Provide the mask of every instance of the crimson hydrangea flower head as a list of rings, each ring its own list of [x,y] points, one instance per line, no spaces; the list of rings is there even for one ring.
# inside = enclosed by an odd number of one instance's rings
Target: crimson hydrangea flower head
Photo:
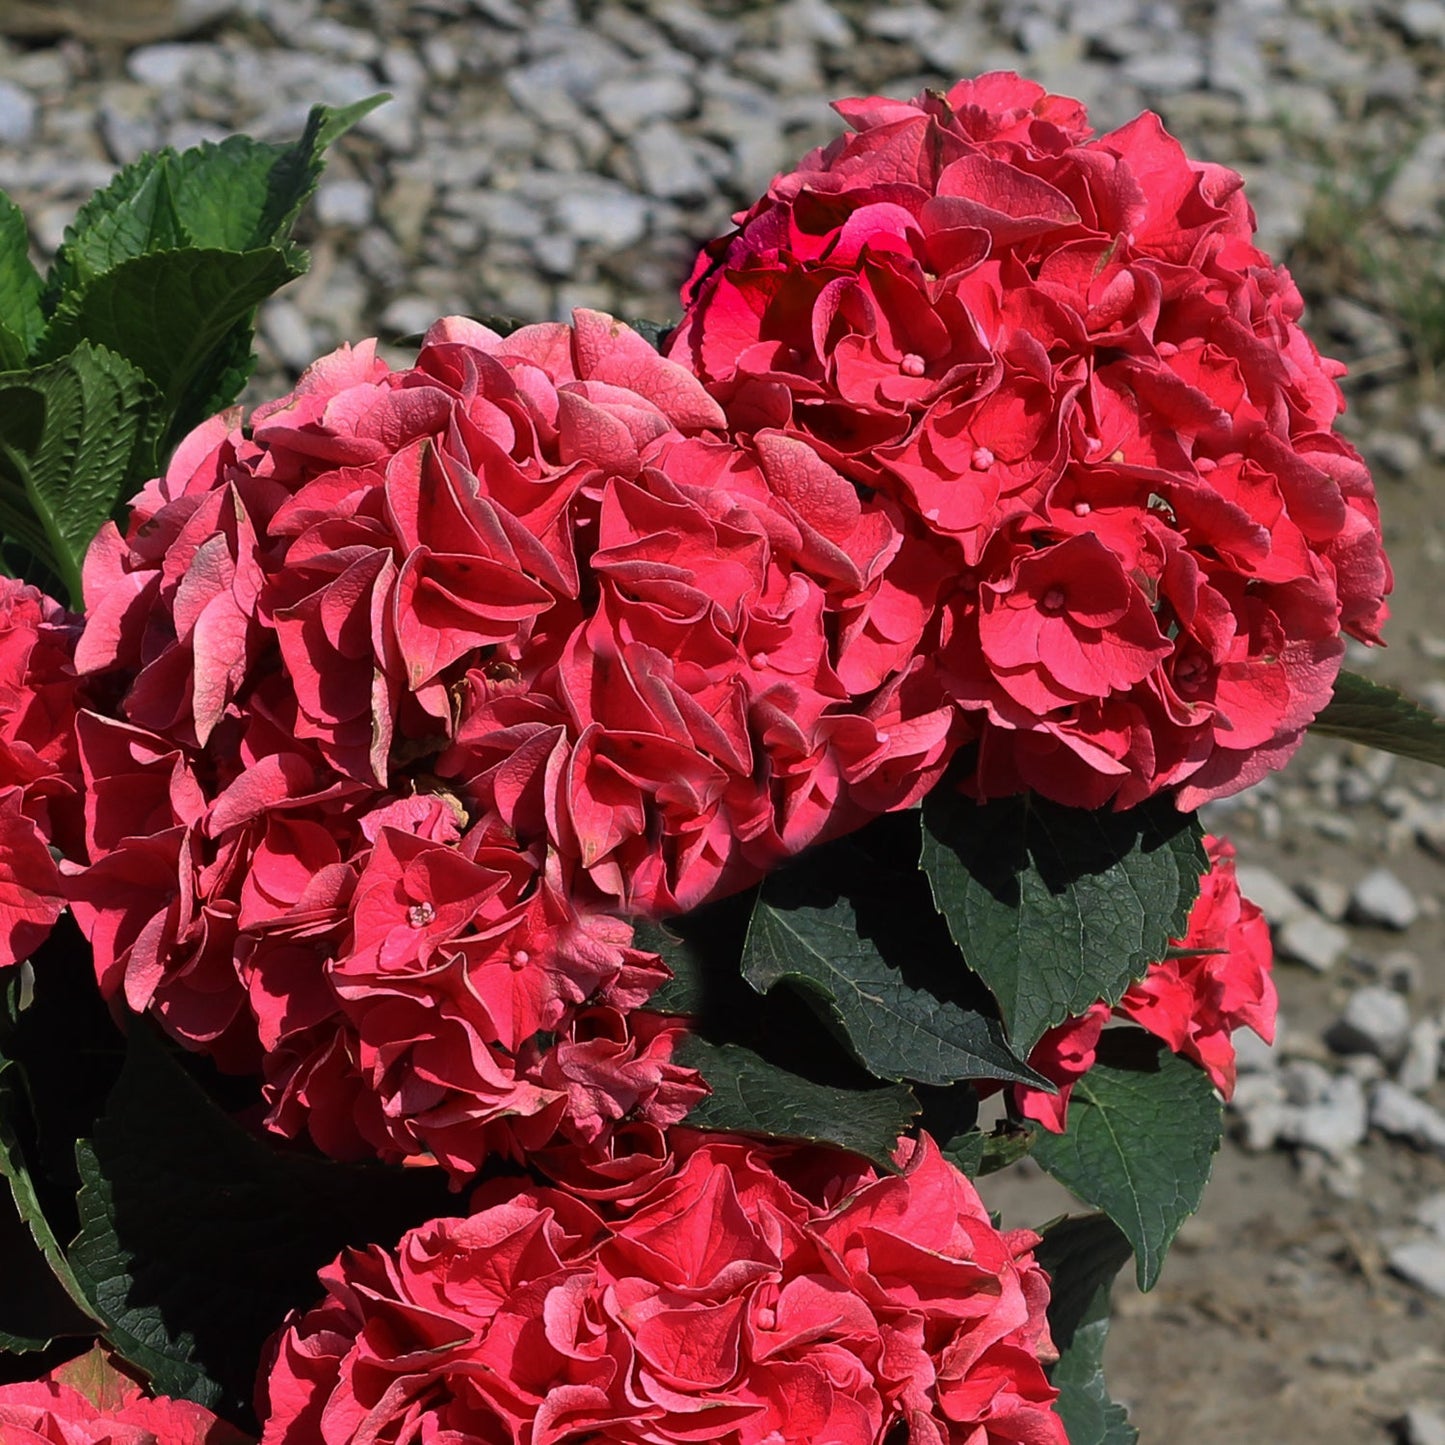
[[[23,960],[43,942],[64,907],[62,879],[51,846],[70,857],[79,856],[79,775],[74,732],[78,682],[72,662],[80,621],[35,588],[9,578],[0,578],[0,967]]]
[[[1252,244],[1253,218],[1235,172],[1190,160],[1152,114],[1093,138],[1081,105],[1002,72],[903,102],[873,98],[838,105],[854,132],[807,157],[700,257],[669,354],[693,367],[742,433],[759,427],[804,440],[841,473],[897,503],[943,557],[952,583],[941,602],[946,690],[981,738],[973,789],[984,797],[1032,788],[1068,804],[1128,806],[1172,786],[1183,808],[1235,791],[1283,762],[1329,696],[1347,633],[1376,642],[1390,584],[1370,478],[1356,452],[1330,429],[1341,407],[1337,364],[1321,359],[1298,325],[1302,302],[1290,278]]]
[[[1241,894],[1235,871],[1235,849],[1226,839],[1208,836],[1204,840],[1210,865],[1189,918],[1186,936],[1172,945],[1171,956],[1150,966],[1144,977],[1131,986],[1113,1009],[1103,1002],[1048,1031],[1030,1053],[1029,1064],[1060,1087],[1056,1095],[1016,1086],[1015,1098],[1022,1113],[1058,1133],[1063,1131],[1073,1083],[1093,1066],[1100,1034],[1111,1015],[1137,1023],[1174,1051],[1199,1063],[1226,1100],[1233,1096],[1236,1075],[1233,1033],[1247,1026],[1268,1044],[1274,1041],[1278,1000],[1272,975],[1273,953],[1269,930],[1260,908]]]
[[[667,1127],[699,1096],[697,1078],[669,1062],[675,1027],[634,1013],[666,974],[613,914],[668,914],[753,881],[785,856],[919,796],[945,766],[959,726],[938,684],[936,600],[946,574],[903,533],[894,504],[864,497],[801,440],[765,429],[736,444],[702,384],[609,316],[578,311],[574,325],[528,326],[506,338],[459,317],[437,323],[412,369],[391,371],[366,343],[322,359],[282,401],[200,426],[134,502],[129,530],[103,529],[86,560],[88,614],[76,664],[117,692],[119,708],[79,718],[89,866],[72,888],[103,988],[233,1069],[263,1069],[274,1129],[310,1133],[333,1154],[434,1155],[462,1175],[491,1150],[537,1150],[555,1135],[595,1147],[599,1178],[627,1188],[609,1131]]]
[[[730,1141],[706,1142],[639,1205],[600,1211],[556,1190],[487,1186],[469,1218],[438,1220],[407,1233],[395,1250],[350,1251],[321,1273],[328,1299],[289,1321],[261,1387],[265,1445],[347,1445],[363,1420],[374,1440],[447,1439],[526,1445],[581,1438],[620,1445],[664,1445],[707,1438],[723,1445],[778,1445],[817,1440],[877,1445],[897,1430],[914,1445],[1067,1445],[1041,1365],[1054,1354],[1045,1321],[1048,1282],[1031,1255],[1037,1235],[996,1231],[969,1181],[926,1139],[900,1146],[901,1175],[878,1178],[870,1169],[839,1173],[781,1151]]]

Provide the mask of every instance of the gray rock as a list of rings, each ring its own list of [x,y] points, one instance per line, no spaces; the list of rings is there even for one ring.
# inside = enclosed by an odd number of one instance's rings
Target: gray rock
[[[1387,1258],[1390,1269],[1405,1280],[1437,1298],[1445,1298],[1445,1241],[1428,1239],[1408,1242],[1389,1251]]]
[[[1202,56],[1176,43],[1165,49],[1148,48],[1131,56],[1122,67],[1122,73],[1129,82],[1146,90],[1162,93],[1190,90],[1203,81],[1206,69]]]
[[[1366,441],[1365,450],[1377,469],[1395,476],[1406,477],[1416,474],[1424,463],[1424,447],[1416,437],[1408,433],[1395,431],[1372,432]]]
[[[1445,40],[1445,4],[1440,0],[1405,0],[1404,4],[1400,6],[1396,15],[1397,22],[1410,38],[1417,41]]]
[[[1318,877],[1304,880],[1298,887],[1299,895],[1323,917],[1334,923],[1342,922],[1348,911],[1350,900],[1349,888],[1333,879]],[[1253,897],[1247,891],[1245,897]]]
[[[1417,1222],[1441,1238],[1445,1240],[1445,1191],[1441,1191],[1428,1196],[1417,1205],[1414,1211],[1414,1217]]]
[[[1279,1066],[1279,1056],[1275,1046],[1267,1043],[1251,1029],[1245,1028],[1237,1031],[1233,1037],[1237,1070],[1241,1075],[1271,1072]],[[1277,1020],[1277,1039],[1279,1036],[1279,1024]]]
[[[12,81],[0,79],[0,143],[17,147],[27,146],[31,141],[36,128],[38,107],[35,98],[26,90]]]
[[[1386,190],[1381,203],[1382,212],[1390,223],[1404,230],[1433,234],[1445,227],[1439,208],[1445,176],[1445,130],[1434,129],[1424,135],[1395,174]]]
[[[314,202],[316,218],[324,225],[359,229],[369,224],[374,217],[374,192],[370,185],[358,179],[340,177],[324,180],[319,187]]]
[[[645,123],[659,118],[676,119],[685,115],[696,105],[696,96],[693,88],[684,77],[675,73],[660,71],[614,77],[598,86],[592,98],[593,109],[601,119],[620,135],[629,136]]]
[[[1333,1077],[1318,1097],[1310,1102],[1286,1107],[1283,1111],[1278,1137],[1283,1141],[1318,1151],[1333,1158],[1339,1158],[1362,1142],[1368,1130],[1368,1111],[1365,1093],[1359,1081],[1346,1072]]]
[[[577,240],[608,251],[622,250],[641,240],[647,232],[652,206],[646,198],[619,187],[608,189],[575,189],[555,200],[555,210],[558,221]]]
[[[631,149],[644,190],[651,195],[677,201],[697,201],[707,199],[712,189],[712,181],[688,138],[669,122],[656,122],[632,139]]]
[[[417,296],[404,296],[393,300],[382,313],[379,319],[383,331],[393,337],[406,337],[423,334],[438,317],[437,303],[429,298]]]
[[[1358,989],[1351,995],[1341,1016],[1327,1031],[1326,1039],[1330,1047],[1340,1054],[1365,1054],[1390,1063],[1398,1062],[1404,1055],[1410,1033],[1411,1022],[1408,1006],[1400,994],[1388,988],[1373,985]]]
[[[1438,1019],[1426,1018],[1416,1022],[1410,1030],[1406,1049],[1395,1077],[1400,1086],[1415,1094],[1422,1094],[1432,1088],[1439,1075],[1442,1044],[1445,1040],[1445,1030]]]
[[[1352,893],[1350,913],[1355,921],[1404,932],[1421,916],[1419,904],[1410,889],[1390,870],[1380,867],[1373,870],[1357,883]]]
[[[1241,862],[1237,865],[1236,876],[1241,892],[1261,909],[1270,925],[1277,927],[1305,914],[1308,910],[1297,893],[1272,871],[1258,864]]]
[[[300,373],[316,358],[317,348],[308,322],[301,310],[289,298],[279,297],[271,300],[261,309],[260,328],[263,336],[279,360],[294,372]]]
[[[1419,987],[1422,965],[1417,955],[1407,949],[1396,949],[1388,952],[1379,958],[1374,965],[1374,972],[1379,981],[1401,994],[1409,995]]]
[[[1345,929],[1313,913],[1304,912],[1284,923],[1275,933],[1275,945],[1281,957],[1301,963],[1317,972],[1328,972],[1336,966],[1347,950],[1351,939]]]
[[[1406,1140],[1422,1151],[1445,1155],[1445,1115],[1397,1084],[1389,1081],[1382,1081],[1374,1086],[1370,1096],[1370,1123],[1387,1135]]]
[[[1280,1084],[1284,1091],[1285,1101],[1294,1107],[1302,1107],[1317,1102],[1328,1093],[1334,1077],[1330,1070],[1320,1063],[1312,1059],[1292,1059],[1284,1065],[1280,1072]]]
[[[1423,1405],[1415,1405],[1408,1410],[1400,1423],[1403,1437],[1403,1445],[1445,1445],[1445,1416],[1434,1409]]]
[[[218,85],[225,79],[227,70],[225,59],[216,47],[199,43],[166,42],[141,47],[131,52],[126,61],[126,71],[134,80],[162,91],[174,91],[187,84]]]

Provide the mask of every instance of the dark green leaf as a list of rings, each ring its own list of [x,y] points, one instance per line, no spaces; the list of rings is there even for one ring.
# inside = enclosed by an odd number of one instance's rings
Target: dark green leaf
[[[29,549],[61,578],[77,608],[81,604],[80,568],[91,539],[112,511],[137,456],[149,452],[153,396],[144,376],[131,363],[102,346],[80,341],[68,355],[28,371],[0,375],[0,536]]]
[[[714,1092],[691,1110],[685,1122],[691,1128],[751,1134],[837,1145],[890,1169],[893,1149],[919,1110],[910,1089],[897,1085],[862,1090],[838,1088],[815,1083],[769,1063],[750,1050],[733,1044],[715,1045],[691,1034],[675,1049],[674,1058],[699,1071]]]
[[[1099,998],[1113,1003],[1183,934],[1207,864],[1198,821],[1158,799],[1127,812],[1075,810],[1029,795],[978,805],[945,787],[936,789],[925,802],[922,861],[937,906],[969,964],[997,997],[1011,1045],[1024,1058],[1047,1029],[1084,1011]]]
[[[1065,1219],[1046,1230],[1035,1254],[1051,1276],[1050,1331],[1061,1356],[1051,1370],[1051,1380],[1061,1393],[1055,1408],[1064,1421],[1071,1445],[1133,1445],[1138,1437],[1123,1408],[1110,1399],[1104,1381],[1103,1354],[1108,1332],[1112,1280],[1131,1254],[1129,1243],[1105,1215],[1093,1215]]]
[[[126,1064],[90,1140],[78,1144],[80,1232],[70,1252],[71,1266],[105,1325],[105,1337],[123,1358],[147,1372],[158,1392],[190,1398],[234,1412],[246,1409],[261,1344],[289,1309],[318,1295],[315,1272],[345,1246],[392,1241],[405,1227],[458,1208],[435,1172],[338,1165],[274,1150],[219,1111],[141,1020],[131,1026]]]
[[[671,970],[673,977],[652,995],[647,1004],[649,1011],[670,1015],[695,1016],[702,1013],[706,1003],[705,964],[688,940],[659,922],[640,918],[634,924],[633,943],[635,947],[659,954]]]
[[[1311,724],[1311,731],[1437,765],[1445,765],[1445,722],[1394,689],[1349,672],[1341,672],[1336,680],[1332,700]]]
[[[58,1336],[88,1333],[96,1327],[82,1290],[70,1270],[64,1252],[45,1213],[19,1140],[19,1128],[29,1109],[19,1066],[0,1056],[0,1176],[8,1187],[0,1192],[0,1257],[3,1261],[4,1286],[0,1290],[0,1350],[24,1352],[42,1349]]]
[[[784,873],[773,875],[765,884],[755,906],[743,953],[742,976],[762,994],[785,981],[802,990],[863,1066],[878,1078],[940,1085],[967,1078],[1025,1082],[1046,1088],[1052,1087],[1015,1058],[1004,1039],[998,1021],[908,984],[902,971],[883,956],[878,939],[862,933],[850,899],[803,893],[796,885],[799,880]]]
[[[0,368],[11,369],[21,366],[44,325],[40,301],[43,283],[30,260],[28,230],[22,213],[9,197],[0,192]]]
[[[1086,1203],[1105,1211],[1135,1248],[1138,1284],[1146,1290],[1154,1286],[1168,1249],[1184,1220],[1198,1208],[1222,1134],[1222,1107],[1207,1075],[1191,1062],[1175,1055],[1138,1029],[1108,1030],[1100,1041],[1098,1062],[1076,1082],[1069,1104],[1066,1133],[1058,1136],[1039,1129],[1031,1154],[1040,1165]]]
[[[267,246],[240,253],[216,249],[188,249],[154,252],[127,260],[61,302],[39,351],[43,359],[65,353],[83,338],[107,347],[139,366],[171,405],[193,387],[196,370],[208,366],[235,326],[249,323],[259,302],[301,272],[280,247]]]
[[[117,174],[108,186],[89,197],[70,225],[52,266],[45,298],[49,309],[121,263],[151,251],[172,249],[184,243],[174,204],[167,163],[175,152],[168,151],[146,154]]]

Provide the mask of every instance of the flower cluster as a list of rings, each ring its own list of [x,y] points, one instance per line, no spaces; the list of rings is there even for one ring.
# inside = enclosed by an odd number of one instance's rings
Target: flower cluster
[[[201,426],[134,503],[128,534],[103,530],[86,561],[87,620],[76,663],[124,692],[118,715],[83,714],[78,725],[90,866],[73,890],[105,993],[156,1011],[173,1034],[235,1068],[264,1067],[274,1129],[309,1132],[331,1153],[432,1154],[463,1174],[496,1148],[537,1149],[559,1128],[606,1151],[606,1128],[624,1118],[670,1124],[698,1097],[699,1085],[669,1064],[670,1030],[633,1013],[666,974],[633,950],[614,912],[669,913],[754,879],[783,856],[919,795],[947,760],[951,713],[918,710],[921,613],[883,575],[900,542],[884,502],[869,503],[799,440],[761,433],[735,444],[700,383],[607,316],[579,311],[575,326],[530,326],[506,338],[460,318],[437,323],[412,370],[392,372],[366,345],[324,358],[282,402]]]
[[[984,798],[1031,788],[1068,804],[1127,806],[1172,786],[1184,808],[1237,790],[1283,762],[1329,696],[1347,633],[1375,642],[1390,584],[1370,478],[1357,453],[1330,429],[1342,403],[1335,376],[1296,324],[1302,305],[1292,281],[1252,244],[1253,218],[1235,172],[1190,160],[1151,113],[1093,140],[1081,106],[1010,74],[990,74],[909,103],[873,98],[838,105],[855,132],[806,158],[700,257],[669,352],[701,376],[738,433],[761,429],[804,440],[834,468],[903,510],[905,536],[943,565],[949,584],[933,599],[944,692],[979,742],[973,788]]]
[[[429,1439],[525,1445],[581,1438],[620,1445],[664,1445],[707,1438],[721,1445],[783,1445],[814,1441],[875,1445],[896,1430],[913,1445],[1067,1445],[1041,1365],[1053,1353],[1044,1316],[1047,1281],[1031,1255],[1036,1235],[997,1232],[972,1186],[927,1139],[903,1147],[903,1174],[831,1176],[817,1165],[741,1143],[704,1143],[659,1190],[633,1210],[601,1214],[567,1194],[545,1189],[488,1191],[471,1217],[439,1220],[408,1233],[395,1250],[350,1251],[321,1274],[329,1298],[288,1323],[269,1374],[265,1445],[348,1445],[361,1424],[376,1442]]]
[[[72,663],[79,622],[33,587],[0,577],[0,967],[22,961],[44,941],[63,908],[61,876],[50,846],[71,857],[79,855],[79,778],[74,739],[77,682]]]
[[[1014,1091],[1021,1112],[1056,1132],[1063,1132],[1072,1084],[1093,1065],[1101,1032],[1111,1016],[1135,1022],[1180,1054],[1198,1063],[1227,1100],[1233,1094],[1235,1079],[1234,1031],[1247,1026],[1267,1043],[1273,1042],[1278,999],[1271,973],[1273,958],[1269,929],[1259,907],[1241,895],[1235,871],[1235,849],[1224,839],[1205,837],[1210,866],[1192,910],[1185,937],[1172,945],[1171,956],[1150,966],[1144,977],[1132,985],[1113,1009],[1102,1002],[1049,1031],[1030,1054],[1030,1064],[1060,1087],[1056,1096],[1021,1087]]]

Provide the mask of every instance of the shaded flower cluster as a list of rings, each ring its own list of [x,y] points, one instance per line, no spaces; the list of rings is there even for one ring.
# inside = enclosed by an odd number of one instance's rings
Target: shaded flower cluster
[[[947,761],[951,712],[918,709],[921,613],[884,576],[900,545],[888,503],[868,502],[801,441],[764,432],[734,444],[701,384],[608,316],[579,311],[575,326],[529,326],[506,338],[459,318],[437,323],[412,370],[390,371],[367,344],[323,359],[283,401],[201,426],[134,503],[128,533],[104,529],[86,561],[87,620],[76,663],[124,692],[117,715],[81,715],[89,867],[74,885],[74,910],[91,938],[102,988],[235,1069],[263,1066],[274,1129],[309,1132],[331,1153],[432,1154],[464,1174],[491,1151],[538,1149],[559,1129],[606,1152],[606,1131],[623,1118],[660,1127],[680,1117],[702,1086],[669,1063],[672,1028],[635,1012],[666,973],[633,950],[616,913],[667,914],[751,881],[803,846],[920,795]]]
[[[808,156],[700,257],[669,352],[701,376],[738,433],[760,429],[806,440],[832,467],[903,509],[905,535],[948,579],[931,595],[944,692],[979,743],[973,789],[985,798],[1031,788],[1067,804],[1128,806],[1172,786],[1183,808],[1236,791],[1283,762],[1329,697],[1347,633],[1376,642],[1390,584],[1370,478],[1357,453],[1330,429],[1341,406],[1338,364],[1322,360],[1297,324],[1302,302],[1290,278],[1253,245],[1253,217],[1235,172],[1190,160],[1152,113],[1092,140],[1081,105],[1001,72],[905,103],[876,97],[837,105],[855,132]]]
[[[489,1186],[471,1217],[438,1220],[406,1234],[395,1250],[350,1251],[322,1272],[326,1302],[288,1322],[266,1381],[265,1445],[348,1445],[362,1426],[378,1445],[425,1439],[528,1445],[571,1439],[649,1445],[706,1439],[722,1445],[787,1445],[815,1441],[870,1445],[898,1434],[914,1445],[1067,1445],[1041,1365],[1053,1355],[1044,1315],[1048,1281],[1031,1256],[1037,1235],[996,1231],[972,1186],[927,1139],[901,1145],[901,1175],[835,1174],[813,1162],[742,1143],[704,1143],[654,1195],[629,1211],[599,1212],[566,1193]]]
[[[1205,837],[1210,866],[1192,910],[1186,935],[1172,945],[1171,956],[1150,966],[1144,977],[1133,984],[1113,1008],[1102,1002],[1049,1031],[1031,1053],[1029,1063],[1060,1087],[1056,1096],[1020,1087],[1013,1092],[1021,1112],[1057,1133],[1064,1130],[1071,1086],[1094,1065],[1099,1037],[1110,1016],[1138,1023],[1174,1051],[1199,1063],[1227,1101],[1233,1094],[1236,1074],[1233,1033],[1247,1026],[1267,1043],[1273,1043],[1278,999],[1272,975],[1273,953],[1268,926],[1259,907],[1241,895],[1235,871],[1235,849],[1226,839]]]
[[[35,588],[8,578],[0,578],[0,967],[22,961],[44,941],[63,908],[63,883],[52,848],[74,858],[79,853],[80,779],[74,740],[77,681],[72,663],[80,622]]]

